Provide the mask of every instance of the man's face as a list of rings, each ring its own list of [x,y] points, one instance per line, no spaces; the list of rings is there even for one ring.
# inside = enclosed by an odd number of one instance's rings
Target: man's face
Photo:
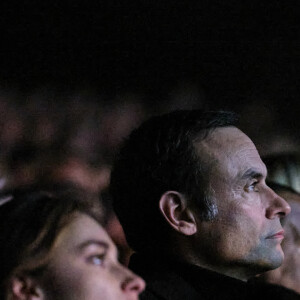
[[[218,216],[212,222],[204,222],[197,218],[197,229],[196,240],[199,253],[199,260],[204,261],[208,268],[239,278],[246,278],[260,272],[278,267],[282,262],[284,256],[280,245],[284,236],[279,218],[289,213],[290,209],[287,203],[266,185],[265,181],[267,173],[266,168],[251,140],[237,128],[233,127],[217,128],[205,140],[195,144],[198,153],[209,165],[209,189],[218,209]]]
[[[282,245],[285,254],[285,258],[283,263],[280,268],[264,273],[261,278],[269,283],[281,285],[300,293],[300,285],[299,287],[300,279],[300,195],[296,193],[289,191],[279,191],[278,194],[288,200],[289,203],[292,209],[292,213],[286,218],[283,226],[285,231],[285,236],[286,236]]]

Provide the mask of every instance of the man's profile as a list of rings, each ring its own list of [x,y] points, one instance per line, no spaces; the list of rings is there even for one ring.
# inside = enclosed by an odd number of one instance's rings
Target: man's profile
[[[231,299],[239,299],[256,297],[256,293],[243,282],[255,275],[281,266],[284,255],[280,245],[284,236],[280,220],[291,211],[288,203],[266,185],[267,170],[251,140],[235,126],[238,118],[231,112],[176,111],[165,115],[151,118],[134,131],[125,143],[113,170],[111,180],[111,191],[114,198],[114,205],[130,245],[137,253],[132,258],[131,267],[146,279],[148,287],[142,299]]]
[[[300,194],[291,188],[272,182],[271,181],[270,185],[276,192],[287,200],[292,209],[292,213],[285,219],[283,223],[283,227],[285,232],[285,238],[282,244],[283,249],[285,254],[285,259],[282,265],[278,268],[265,273],[258,279],[275,284],[281,285],[289,288],[299,293],[300,293],[300,249],[299,251],[300,239]]]

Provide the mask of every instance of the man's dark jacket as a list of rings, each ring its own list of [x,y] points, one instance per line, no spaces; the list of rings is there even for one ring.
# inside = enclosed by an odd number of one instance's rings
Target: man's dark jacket
[[[246,299],[257,300],[262,299],[266,300],[270,299],[273,300],[282,299],[287,300],[296,299],[300,299],[300,295],[288,289],[276,285],[248,283],[214,272],[192,265],[171,261],[167,259],[158,259],[147,255],[147,257],[134,254],[131,259],[129,267],[135,272],[140,275],[145,279],[147,285],[145,290],[140,297],[141,300],[230,300],[241,300]]]

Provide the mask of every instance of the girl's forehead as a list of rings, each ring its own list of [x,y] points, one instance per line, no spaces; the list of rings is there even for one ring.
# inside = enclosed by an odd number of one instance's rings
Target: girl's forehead
[[[72,218],[72,220],[62,229],[57,238],[55,244],[55,248],[61,247],[65,247],[66,249],[74,247],[85,240],[92,239],[96,239],[96,238],[104,240],[110,243],[110,239],[106,232],[100,224],[94,219],[88,215],[83,213],[76,213]]]

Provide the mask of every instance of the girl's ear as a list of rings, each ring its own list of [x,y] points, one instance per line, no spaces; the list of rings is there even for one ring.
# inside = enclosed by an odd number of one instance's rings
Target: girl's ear
[[[45,300],[41,287],[37,284],[36,280],[30,277],[25,275],[26,276],[14,276],[11,280],[11,289],[12,299],[15,300]]]

